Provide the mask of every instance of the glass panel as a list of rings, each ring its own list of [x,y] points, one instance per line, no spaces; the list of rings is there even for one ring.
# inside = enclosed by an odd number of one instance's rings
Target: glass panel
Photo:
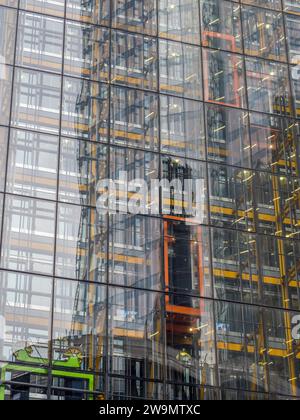
[[[259,56],[265,58],[284,61],[286,60],[285,39],[282,14],[271,11],[267,11],[263,9],[252,7],[243,7],[242,11],[243,29],[245,53],[251,55]]]
[[[206,105],[206,115],[207,135],[208,139],[207,143],[209,160],[210,159],[230,165],[234,165],[244,167],[250,167],[251,165],[250,159],[251,147],[248,132],[248,126],[249,120],[248,113],[238,110],[212,105]]]
[[[106,287],[84,282],[77,282],[56,279],[55,284],[54,303],[53,358],[53,368],[57,363],[57,372],[54,376],[54,385],[63,386],[80,390],[85,389],[95,391],[94,387],[97,383],[95,374],[88,372],[91,371],[98,372],[103,370],[104,361],[103,350],[105,343],[106,329]],[[67,380],[68,364],[72,363],[72,369],[73,377]],[[64,385],[61,383],[64,379]]]
[[[300,64],[300,55],[299,51],[300,47],[300,17],[295,15],[287,14],[285,19],[287,35],[287,43],[290,63],[297,65]]]
[[[16,22],[17,12],[8,8],[0,7],[0,67],[4,64],[13,64],[14,56],[15,39],[16,31]]]
[[[16,69],[15,73],[13,103],[12,116],[12,124],[17,127],[43,131],[58,134],[59,128],[60,93],[61,77],[45,73],[22,69]]]
[[[65,46],[64,63],[64,73],[75,76],[92,79],[96,81],[108,81],[109,65],[109,30],[106,29],[74,22],[66,22]]]
[[[129,30],[133,32],[139,32],[151,35],[156,35],[157,31],[157,13],[156,0],[137,0],[133,1],[129,0],[112,0],[112,25],[117,28]]]
[[[229,50],[233,52],[242,52],[241,31],[241,25],[240,6],[234,3],[222,0],[201,0],[201,12],[202,34],[202,43],[204,46],[208,46],[212,48],[219,48],[225,50]]]
[[[197,0],[173,0],[171,3],[167,0],[159,0],[159,36],[177,41],[200,44],[199,27],[199,5]]]
[[[4,173],[5,175],[6,165],[7,148],[8,136],[8,129],[4,127],[0,127],[0,173],[3,174],[0,179],[0,191],[4,191],[5,178]]]
[[[111,287],[109,291],[108,305],[109,311],[108,318],[109,322],[108,326],[109,352],[110,359],[109,372],[111,373],[130,377],[130,381],[125,385],[131,385],[131,390],[127,389],[124,390],[125,395],[132,393],[138,394],[137,390],[142,384],[138,383],[146,379],[159,380],[162,376],[163,358],[164,320],[162,295],[157,293],[140,290],[115,288]]]
[[[16,8],[18,7],[18,0],[0,0],[0,4],[3,5]]]
[[[164,386],[163,383],[151,381],[143,379],[139,379],[128,377],[119,377],[118,375],[109,377],[109,390],[108,399],[117,400],[138,400],[136,399],[145,400],[158,400],[162,398],[164,390]]]
[[[260,7],[268,8],[276,10],[277,9],[281,9],[282,5],[281,4],[281,0],[267,0],[269,1],[263,0],[241,0],[242,3],[249,4],[257,6],[262,6]],[[289,1],[295,1],[297,2],[299,0],[286,0]]]
[[[112,143],[116,144],[148,149],[153,150],[158,150],[158,100],[155,94],[130,89],[113,87],[112,89],[111,108],[111,127],[110,138]]]
[[[51,274],[53,270],[54,238],[55,214],[55,204],[50,202],[17,197],[7,195],[5,203],[5,214],[4,219],[2,257],[2,267],[22,271]]]
[[[166,93],[173,94],[177,96],[189,97],[193,99],[202,99],[201,64],[201,55],[199,47],[168,41],[160,40],[159,43],[160,87],[160,91]]]
[[[203,110],[202,104],[198,102],[169,96],[160,96],[160,113],[161,135],[161,150],[166,153],[189,158],[202,159],[205,155],[205,140]]]
[[[76,204],[80,204],[96,206],[96,201],[98,192],[97,183],[101,180],[107,178],[107,147],[100,144],[93,143],[71,139],[61,138],[60,165],[59,200]]]
[[[250,109],[269,113],[277,113],[285,115],[291,113],[290,105],[291,95],[289,87],[288,72],[287,66],[273,62],[247,58],[246,61],[246,68],[249,105]]]
[[[47,366],[48,362],[48,347],[49,343],[52,282],[51,278],[35,276],[18,273],[13,273],[1,271],[0,276],[0,290],[1,294],[0,307],[0,323],[1,327],[0,344],[0,359],[3,361],[9,361],[16,369],[17,363],[37,363],[41,365]],[[6,372],[6,378],[8,374],[8,366],[3,365],[2,375],[5,368]],[[25,379],[27,375],[24,371],[23,382],[30,382]],[[12,375],[15,370],[11,369]],[[18,378],[13,376],[12,380]],[[28,360],[30,356],[32,360]]]
[[[284,6],[284,10],[289,12],[292,13],[299,14],[300,12],[300,7],[299,0],[283,0]],[[277,0],[278,2],[280,1],[278,0]]]
[[[136,35],[125,33],[118,31],[113,31],[112,36],[112,82],[129,86],[145,89],[157,90],[157,41],[153,38],[146,37],[141,35]]]
[[[18,22],[18,36],[16,54],[16,64],[25,67],[37,68],[43,70],[48,70],[56,72],[61,72],[62,62],[62,48],[63,26],[63,21],[59,19],[24,12],[20,12]]]
[[[110,21],[110,0],[92,1],[83,2],[80,0],[66,0],[66,18],[76,20],[88,23],[108,25]]]
[[[27,10],[48,15],[52,15],[62,17],[64,16],[64,10],[65,0],[20,0],[19,8]]]
[[[245,94],[244,69],[243,59],[240,56],[215,50],[203,49],[204,83],[204,88],[205,100],[209,102],[233,106],[238,108],[245,106]]]
[[[7,125],[9,124],[10,112],[11,95],[12,89],[12,67],[4,65],[0,63],[0,93],[1,91],[0,100],[0,124]]]
[[[56,199],[57,170],[58,152],[58,137],[18,130],[12,130],[10,138],[8,167],[7,180],[7,191],[16,194],[33,196],[39,198]]]
[[[36,383],[38,387],[31,387],[20,385],[4,385],[0,391],[3,392],[1,400],[13,401],[20,400],[34,401],[47,400],[47,388],[41,385],[41,382],[44,382],[45,378],[37,379],[37,377],[33,375],[29,375],[25,372],[20,371],[15,373],[15,376],[21,375],[21,379],[25,379],[33,383]],[[12,379],[15,380],[16,378]]]
[[[79,206],[74,206],[66,204],[59,204],[58,207],[56,265],[56,275],[80,280],[87,280],[99,282],[105,282],[106,278],[107,262],[106,256],[107,246],[107,231],[105,218],[98,214],[96,210],[91,208]]]
[[[109,108],[108,103],[108,88],[104,85],[83,80],[68,78],[64,78],[63,100],[62,107],[62,135],[80,137],[94,141],[107,141],[107,125]]]
[[[221,227],[226,227],[237,228],[243,230],[254,231],[253,218],[253,193],[254,173],[249,170],[219,165],[209,165],[210,204],[210,212],[211,222],[215,225]]]
[[[177,308],[167,304],[166,310],[168,315],[166,319],[166,335],[167,357],[167,378],[176,384],[174,387],[176,400],[178,397],[177,393],[183,392],[182,398],[186,400],[189,395],[193,395],[193,386],[198,385],[214,385],[216,380],[215,363],[215,346],[214,337],[213,306],[211,302],[196,298],[191,299],[191,307],[177,312]],[[180,389],[182,385],[186,385],[184,390]],[[202,391],[202,400],[203,398],[203,389]]]
[[[110,279],[111,283],[124,286],[148,289],[161,289],[161,255],[162,251],[161,242],[161,223],[160,219],[153,218],[136,215],[117,214],[111,217],[110,224],[110,257],[109,261]]]

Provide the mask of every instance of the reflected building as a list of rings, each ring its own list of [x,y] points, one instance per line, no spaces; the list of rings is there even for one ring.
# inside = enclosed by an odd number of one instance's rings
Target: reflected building
[[[295,320],[300,314],[300,181],[299,120],[300,8],[297,0],[146,0],[81,1],[77,0],[0,0],[0,168],[4,175],[0,181],[1,249],[0,272],[0,399],[100,400],[105,399],[233,400],[300,399],[300,341],[294,333]],[[196,191],[192,195],[192,202],[174,186],[168,196],[161,187],[157,214],[151,214],[152,197],[147,197],[139,214],[132,214],[126,204],[133,194],[124,183],[144,179],[149,189],[153,180],[202,181],[204,199],[201,222],[192,214]],[[109,177],[117,186],[117,203],[122,211],[102,215],[97,206],[102,190],[98,182]]]

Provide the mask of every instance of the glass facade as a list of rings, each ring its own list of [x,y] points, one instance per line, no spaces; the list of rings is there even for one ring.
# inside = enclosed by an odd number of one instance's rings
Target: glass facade
[[[294,334],[295,321],[300,313],[300,0],[51,0],[0,0],[0,219],[0,400],[37,399],[65,400],[138,399],[201,400],[234,399],[300,399],[300,336]],[[118,176],[126,170],[128,180],[141,179],[149,186],[154,179],[201,180],[204,190],[203,219],[190,218],[184,197],[159,195],[158,214],[149,214],[150,201],[146,199],[139,215],[124,209],[125,194]],[[99,181],[108,178],[119,184],[118,203],[124,211],[102,214],[98,211]],[[186,207],[184,215],[177,215],[180,206]]]

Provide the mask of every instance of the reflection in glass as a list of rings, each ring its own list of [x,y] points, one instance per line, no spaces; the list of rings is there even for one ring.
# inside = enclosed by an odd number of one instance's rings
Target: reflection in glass
[[[69,78],[64,78],[63,96],[62,105],[62,135],[79,137],[93,141],[106,141],[107,132],[108,110],[108,91],[107,86],[97,83],[84,80]]]
[[[157,43],[155,39],[139,35],[130,34],[118,31],[112,31],[112,82],[129,86],[145,89],[157,90]]]
[[[56,266],[56,275],[58,276],[81,280],[88,280],[98,282],[105,282],[106,276],[106,268],[107,234],[105,217],[98,214],[97,209],[80,206],[76,206],[67,204],[58,204],[57,233]]]
[[[174,154],[180,156],[200,159],[204,157],[205,153],[205,141],[203,115],[203,108],[202,104],[198,102],[170,96],[160,96],[160,113],[161,135],[161,150],[166,153]]]
[[[158,102],[157,95],[151,93],[118,87],[113,87],[111,99],[111,130],[110,134],[111,142],[115,144],[135,147],[149,149],[154,151],[158,149]]]
[[[208,46],[212,48],[219,48],[225,50],[229,50],[233,52],[242,52],[241,33],[241,27],[240,6],[232,2],[221,0],[201,0],[201,11],[202,33],[202,42],[204,46]]]
[[[38,13],[62,17],[64,16],[64,10],[65,0],[20,0],[19,8]]]
[[[230,165],[234,165],[244,167],[250,167],[250,159],[251,147],[248,132],[248,124],[249,122],[248,113],[229,108],[222,107],[215,105],[206,105],[206,120],[208,143],[208,156],[210,159]]]
[[[174,0],[171,3],[167,0],[159,0],[159,37],[168,38],[172,40],[199,44],[200,40],[199,31],[199,6],[197,1],[189,0]]]
[[[7,191],[16,194],[32,196],[37,198],[56,199],[57,170],[58,148],[58,137],[43,134],[39,134],[27,131],[15,130],[11,130],[9,149],[8,169],[7,178]]]
[[[107,178],[107,147],[100,144],[72,139],[61,138],[60,165],[59,200],[75,204],[79,204],[96,206],[97,195],[99,192],[97,189],[97,183],[101,180]]]
[[[7,148],[8,134],[8,129],[4,127],[0,127],[0,170],[1,174],[5,173],[6,165]],[[3,174],[0,179],[0,191],[4,191],[5,177]]]
[[[195,99],[202,99],[201,67],[201,62],[200,47],[178,43],[170,41],[160,40],[159,42],[160,90],[162,92]]]
[[[204,83],[204,88],[205,100],[209,102],[238,107],[245,107],[244,67],[242,58],[237,55],[215,50],[203,49]]]
[[[55,203],[16,196],[7,196],[5,203],[2,256],[1,262],[2,267],[19,271],[32,272],[47,274],[52,274],[53,270],[54,239],[55,213]]]
[[[7,125],[9,124],[10,108],[11,97],[12,85],[12,67],[8,66],[4,64],[0,63],[0,93],[1,91],[0,100],[0,124]]]
[[[129,0],[112,0],[112,26],[120,29],[124,29],[129,30],[133,32],[138,32],[150,35],[156,35],[157,31],[157,13],[156,0],[137,0],[133,1]]]
[[[18,34],[16,54],[16,64],[25,67],[37,68],[41,70],[48,70],[56,72],[61,72],[62,62],[62,51],[63,21],[59,19],[25,12],[20,12],[18,22]]]
[[[12,125],[22,128],[45,131],[54,134],[58,134],[59,128],[60,92],[61,80],[60,76],[53,75],[45,73],[17,68],[15,72],[13,101],[12,116]]]
[[[162,251],[161,246],[161,223],[160,219],[136,215],[117,214],[111,217],[110,224],[110,243],[109,266],[110,283],[117,284],[124,286],[148,289],[161,289],[161,255]]]
[[[106,29],[79,23],[66,21],[65,38],[64,71],[65,74],[91,79],[98,81],[108,81],[109,65],[109,31]]]
[[[242,11],[243,29],[245,53],[251,55],[259,56],[265,58],[284,61],[286,60],[285,39],[282,14],[271,11],[269,11],[251,6],[252,7],[243,7]]]
[[[97,25],[108,25],[110,17],[110,0],[102,0],[98,2],[94,0],[91,0],[87,2],[83,2],[80,0],[66,0],[66,15],[67,19],[70,19],[90,23]]]
[[[13,64],[14,52],[15,41],[16,29],[16,19],[17,15],[16,11],[6,8],[0,6],[0,66],[4,64]]]

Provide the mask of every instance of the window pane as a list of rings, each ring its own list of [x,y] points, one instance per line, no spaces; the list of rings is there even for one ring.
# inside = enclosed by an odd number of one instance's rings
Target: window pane
[[[283,0],[284,6],[284,10],[289,12],[292,13],[299,14],[300,10],[300,7],[299,0]],[[279,0],[275,0],[278,1],[279,3]]]
[[[256,6],[259,6],[272,9],[274,10],[279,9],[281,9],[281,0],[267,0],[269,1],[261,0],[241,0],[242,3],[249,4]],[[292,0],[293,2],[296,1],[296,2],[299,0]],[[291,0],[286,0],[289,1]]]
[[[300,17],[296,15],[288,14],[287,13],[285,23],[286,21],[287,40],[289,59],[290,63],[297,65],[300,61],[300,56],[299,52],[300,44]]]
[[[26,67],[37,68],[43,70],[48,70],[57,72],[61,72],[62,60],[62,48],[63,26],[63,22],[62,20],[24,12],[20,12],[18,22],[18,35],[16,55],[16,64]]]
[[[158,150],[158,100],[155,94],[124,88],[112,87],[111,110],[111,130],[110,134],[112,143],[120,145],[125,145],[133,147],[149,149],[154,151]]]
[[[199,47],[168,41],[160,40],[159,44],[160,76],[160,91],[178,96],[188,97],[194,99],[202,99],[201,64],[201,56]]]
[[[109,262],[110,278],[111,283],[125,286],[149,289],[161,289],[161,220],[154,218],[146,217],[139,215],[132,215],[118,214],[111,217],[110,226],[110,258]]]
[[[7,125],[9,124],[10,112],[11,93],[12,89],[12,67],[4,65],[5,64],[0,64],[0,93],[1,91],[0,100],[0,124]]]
[[[0,171],[3,176],[1,176],[0,181],[0,191],[4,191],[5,176],[4,176],[6,168],[7,145],[8,137],[8,129],[3,127],[0,127]]]
[[[71,75],[95,80],[96,81],[108,81],[109,65],[109,31],[103,28],[67,21],[66,24],[65,45],[64,64],[64,73]]]
[[[157,41],[153,38],[146,37],[141,35],[136,35],[125,33],[118,31],[113,31],[112,36],[112,82],[145,89],[157,90]]]
[[[171,6],[168,0],[159,0],[159,36],[177,41],[200,44],[199,27],[199,7],[198,0],[173,0]]]
[[[112,0],[112,23],[114,27],[121,29],[126,29],[135,32],[146,33],[144,34],[155,35],[157,32],[157,15],[156,0],[136,0],[132,2],[131,0]]]
[[[59,128],[60,93],[61,77],[45,73],[22,69],[16,69],[15,73],[13,103],[12,116],[12,124],[17,127],[43,131],[58,134]]]
[[[203,114],[203,107],[201,103],[194,101],[168,96],[160,96],[160,114],[161,136],[161,148],[163,152],[180,156],[191,158],[202,159],[205,155],[205,140]]]
[[[206,101],[223,105],[230,105],[238,108],[245,106],[245,95],[244,66],[242,57],[234,54],[213,50],[203,49],[204,83],[204,92]]]
[[[33,196],[40,198],[56,199],[57,170],[58,150],[58,137],[18,130],[12,130],[10,138],[8,167],[7,180],[7,191],[16,194]]]
[[[254,55],[275,60],[286,61],[285,38],[282,14],[271,11],[267,11],[262,9],[251,6],[252,7],[243,7],[242,10],[243,30],[245,54]]]
[[[212,48],[219,48],[225,50],[229,50],[233,52],[242,52],[241,31],[241,25],[240,6],[232,2],[221,0],[201,0],[201,12],[202,34],[202,42],[204,46],[208,46]]]
[[[81,280],[88,280],[98,282],[105,282],[106,278],[106,264],[107,238],[106,219],[97,213],[96,209],[86,207],[63,204],[58,204],[58,211],[57,244],[56,261],[56,275]]]
[[[61,138],[60,165],[60,173],[59,196],[59,200],[75,204],[80,204],[96,206],[96,202],[98,195],[98,190],[97,185],[99,181],[107,178],[107,147],[103,145],[72,139]]]
[[[102,0],[99,2],[90,1],[88,2],[83,2],[80,0],[66,0],[66,17],[69,19],[80,21],[88,23],[98,24],[109,25],[110,13],[110,0]]]
[[[0,25],[1,29],[0,44],[0,66],[4,64],[13,64],[14,54],[15,41],[16,27],[16,18],[17,14],[16,11],[6,8],[0,6]]]
[[[13,273],[1,271],[0,276],[0,290],[1,294],[0,307],[0,321],[2,334],[0,337],[0,358],[2,361],[40,363],[38,364],[48,365],[48,351],[51,315],[50,317],[51,302],[52,278],[34,276],[18,273]],[[25,360],[24,358],[28,354],[33,360]],[[23,378],[23,382],[27,382],[25,372]],[[14,380],[14,376],[10,379]]]
[[[20,4],[19,7],[26,10],[44,14],[52,15],[62,17],[64,16],[64,8],[65,0],[20,0]]]
[[[208,142],[208,155],[209,159],[231,165],[246,167],[250,167],[251,163],[250,161],[251,147],[248,132],[248,126],[249,120],[247,112],[237,110],[213,105],[206,105],[206,118]]]
[[[2,253],[2,267],[22,271],[51,274],[53,270],[54,238],[55,212],[55,204],[50,202],[11,196],[7,196],[5,203],[4,230]]]
[[[101,84],[78,79],[64,78],[64,82],[62,110],[62,135],[79,137],[94,141],[107,141],[107,130],[108,112],[109,108],[108,103],[108,90],[106,86]]]

